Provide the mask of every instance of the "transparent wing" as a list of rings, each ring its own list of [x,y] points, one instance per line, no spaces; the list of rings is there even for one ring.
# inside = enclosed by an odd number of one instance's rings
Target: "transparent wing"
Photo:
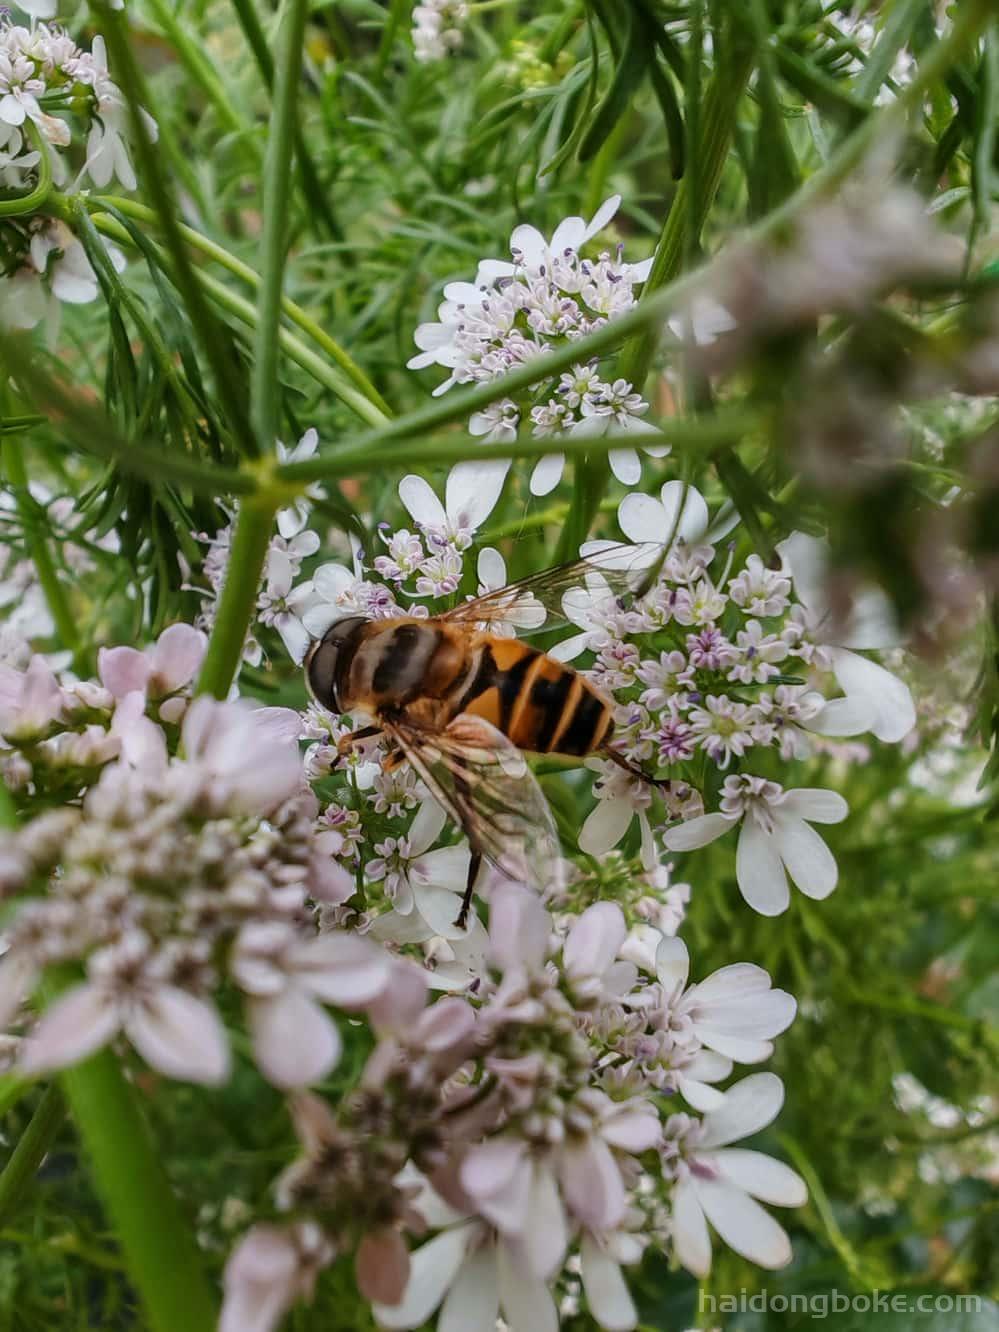
[[[613,542],[593,542],[583,558],[536,574],[463,603],[433,618],[449,622],[485,627],[499,623],[512,624],[524,634],[558,627],[571,621],[565,607],[565,595],[581,588],[603,592],[609,597],[630,601],[642,595],[653,583],[665,554],[665,547],[652,542],[636,545]]]
[[[399,717],[385,722],[385,731],[403,752],[439,803],[465,832],[472,847],[512,879],[529,885],[545,895],[561,888],[564,874],[559,841],[553,815],[536,779],[521,752],[504,735],[484,719],[463,713],[438,733]]]

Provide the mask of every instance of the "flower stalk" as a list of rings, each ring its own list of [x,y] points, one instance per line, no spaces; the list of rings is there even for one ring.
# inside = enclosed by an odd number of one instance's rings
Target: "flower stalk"
[[[12,1218],[45,1156],[50,1149],[64,1121],[65,1115],[65,1103],[58,1085],[54,1083],[47,1087],[26,1128],[22,1134],[0,1176],[0,1226]]]

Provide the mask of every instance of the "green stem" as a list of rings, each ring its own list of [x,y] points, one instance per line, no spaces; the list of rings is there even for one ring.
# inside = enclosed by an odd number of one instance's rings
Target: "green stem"
[[[255,331],[250,413],[260,446],[271,453],[278,435],[280,417],[279,350],[278,339],[287,242],[288,207],[303,46],[308,0],[288,0],[281,23],[273,105],[263,172],[262,193],[263,227],[260,248],[261,285],[258,294],[258,314]]]
[[[0,1075],[0,1116],[2,1116],[27,1094],[33,1084],[31,1080],[20,1077],[12,1073]],[[0,821],[0,826],[14,826],[5,824]]]
[[[863,1265],[839,1225],[820,1179],[800,1145],[787,1134],[778,1134],[778,1140],[788,1154],[807,1185],[811,1201],[818,1215],[830,1244],[841,1259],[852,1278],[864,1288],[871,1289],[873,1284],[863,1270]]]
[[[48,145],[42,138],[34,122],[29,119],[24,122],[26,134],[33,148],[39,151],[38,178],[34,188],[26,195],[10,199],[0,200],[0,218],[30,215],[40,210],[51,191],[52,183],[52,160]]]
[[[278,502],[273,490],[265,489],[243,501],[239,508],[225,580],[207,652],[197,684],[197,692],[210,694],[219,699],[225,699],[237,672],[248,629],[252,621]]]
[[[218,1320],[213,1292],[202,1270],[201,1256],[183,1217],[146,1122],[136,1102],[136,1094],[111,1051],[105,1050],[62,1074],[62,1086],[76,1122],[96,1184],[125,1255],[128,1272],[144,1304],[148,1327],[156,1332],[214,1332]]]
[[[314,341],[342,369],[359,391],[355,393],[336,376],[327,375],[320,381],[367,423],[376,426],[383,424],[391,415],[391,410],[381,397],[375,387],[345,349],[299,306],[287,296],[282,296],[281,307],[286,316]],[[98,229],[127,244],[132,243],[127,231],[102,212],[105,207],[152,226],[158,225],[158,215],[146,206],[133,200],[108,196],[97,196],[86,201]],[[179,228],[181,235],[192,247],[212,259],[257,292],[262,280],[255,271],[223,247],[192,228],[182,224]],[[290,357],[312,373],[314,366],[323,362],[295,339],[281,330],[281,346]],[[224,306],[251,327],[255,327],[257,315],[253,305],[234,295]],[[216,298],[221,286],[199,271],[198,278],[209,294]]]
[[[26,1128],[20,1137],[0,1177],[0,1225],[7,1221],[17,1209],[38,1169],[53,1143],[65,1118],[65,1104],[58,1085],[54,1083],[47,1087]]]
[[[14,491],[15,501],[23,529],[25,542],[62,646],[76,654],[79,648],[79,639],[76,622],[49,548],[35,503],[30,494],[27,475],[20,441],[8,436],[3,443],[3,457],[7,476]]]

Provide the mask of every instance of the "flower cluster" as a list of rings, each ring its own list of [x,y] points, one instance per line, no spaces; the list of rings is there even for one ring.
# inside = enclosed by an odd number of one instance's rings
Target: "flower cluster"
[[[511,261],[481,260],[474,282],[448,283],[436,322],[419,325],[414,336],[420,352],[407,363],[416,370],[436,363],[450,370],[450,377],[433,391],[438,396],[455,384],[501,380],[505,373],[552,349],[581,338],[632,307],[637,301],[635,289],[646,280],[653,260],[626,264],[621,246],[588,259],[580,251],[614,218],[621,200],[617,195],[607,200],[588,223],[581,217],[564,218],[548,240],[534,226],[519,225],[510,236]],[[539,388],[528,404],[505,397],[469,420],[470,433],[495,441],[513,440],[527,412],[533,435],[541,437],[655,434],[655,428],[643,418],[650,406],[626,380],[601,378],[597,362],[586,362]],[[555,452],[538,461],[529,486],[535,495],[548,494],[561,480],[565,459]],[[634,446],[610,451],[611,469],[624,484],[635,484],[641,477],[640,458]],[[652,456],[665,456],[669,446],[641,445]]]
[[[466,0],[423,0],[414,7],[412,37],[415,59],[423,64],[442,60],[461,46],[463,41],[462,25],[466,21],[469,11]]]
[[[25,193],[45,174],[61,185],[69,180],[68,155],[79,125],[86,159],[77,179],[104,189],[114,177],[129,191],[137,186],[127,147],[128,106],[109,74],[103,37],[95,37],[90,51],[81,48],[64,30],[40,21],[28,29],[6,19],[0,26],[0,180],[9,189]],[[97,298],[98,280],[82,244],[63,222],[32,216],[3,218],[4,279],[0,287],[0,323],[17,328],[31,328],[47,316],[53,320],[59,302],[84,303]],[[119,251],[108,245],[109,259],[119,270],[125,263]],[[156,137],[156,123],[145,115],[147,133]]]
[[[573,919],[559,944],[554,922],[532,894],[517,885],[499,884],[492,895],[488,965],[474,994],[426,1005],[416,976],[370,1009],[379,1038],[354,1094],[334,1113],[314,1098],[300,1098],[292,1107],[305,1152],[276,1181],[276,1220],[248,1231],[228,1263],[223,1327],[265,1332],[295,1299],[309,1294],[317,1269],[345,1250],[353,1251],[358,1282],[383,1328],[418,1329],[440,1309],[439,1326],[490,1332],[499,1313],[514,1329],[558,1328],[560,1301],[580,1278],[591,1315],[603,1329],[633,1329],[638,1317],[620,1268],[637,1262],[650,1242],[671,1251],[692,1273],[706,1275],[711,1259],[708,1221],[728,1244],[764,1267],[783,1267],[791,1257],[786,1234],[754,1198],[790,1207],[805,1202],[805,1185],[791,1169],[757,1152],[728,1147],[770,1123],[782,1104],[783,1086],[773,1074],[754,1074],[723,1093],[711,1086],[742,1064],[764,1061],[796,1012],[792,997],[771,988],[769,975],[748,963],[727,967],[697,985],[688,985],[686,949],[668,938],[640,958],[653,980],[618,955],[628,946],[625,918],[615,903],[600,902]],[[662,1115],[656,1099],[664,1093],[682,1097],[690,1110]],[[437,1231],[410,1255],[403,1237]]]

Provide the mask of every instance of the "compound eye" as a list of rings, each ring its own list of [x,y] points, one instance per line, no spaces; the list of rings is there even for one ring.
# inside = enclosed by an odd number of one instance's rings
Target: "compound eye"
[[[312,695],[322,706],[335,713],[340,711],[336,690],[336,667],[340,644],[336,641],[330,641],[325,639],[318,642],[308,658],[306,665],[306,679],[308,688]]]

